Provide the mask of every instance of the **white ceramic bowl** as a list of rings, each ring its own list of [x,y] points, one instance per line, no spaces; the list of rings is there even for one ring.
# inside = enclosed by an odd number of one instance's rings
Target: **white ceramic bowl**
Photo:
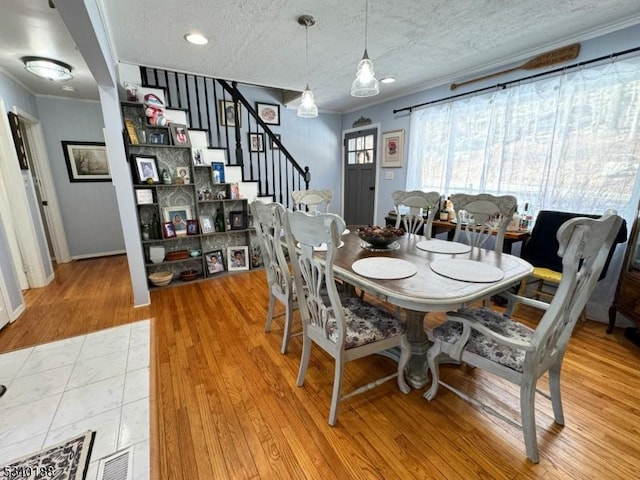
[[[148,277],[152,284],[156,286],[165,286],[169,284],[173,278],[173,273],[168,271],[162,271],[160,272],[156,272],[149,275]]]

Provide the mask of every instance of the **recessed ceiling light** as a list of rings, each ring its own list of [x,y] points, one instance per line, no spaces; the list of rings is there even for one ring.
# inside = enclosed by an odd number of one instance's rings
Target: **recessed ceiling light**
[[[397,80],[393,77],[385,77],[380,79],[380,82],[386,84],[394,83]]]
[[[53,81],[65,81],[73,78],[71,74],[72,67],[66,63],[56,60],[40,57],[28,56],[22,58],[26,70],[35,75],[42,78]]]
[[[71,86],[64,86],[63,85],[62,90],[66,91],[70,91],[71,92],[75,91],[75,87]]]
[[[185,34],[184,37],[187,41],[193,44],[200,45],[204,45],[208,43],[208,39],[202,35],[197,33],[191,33],[189,34]]]

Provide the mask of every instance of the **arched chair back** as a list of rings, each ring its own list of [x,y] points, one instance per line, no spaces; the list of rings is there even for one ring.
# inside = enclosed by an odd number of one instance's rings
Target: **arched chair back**
[[[421,230],[424,237],[431,238],[432,224],[439,207],[440,195],[438,192],[426,192],[415,190],[417,191],[396,191],[392,193],[393,202],[396,215],[396,221],[395,228],[403,228],[408,234],[418,234]],[[404,211],[408,208],[408,212]],[[424,218],[426,215],[426,222]]]
[[[456,226],[453,241],[465,240],[469,245],[480,248],[484,247],[488,240],[495,232],[495,242],[494,251],[503,252],[504,237],[506,230],[513,217],[517,206],[517,198],[511,195],[497,196],[489,194],[479,194],[475,195],[463,194],[451,194],[450,199],[456,212]]]
[[[561,400],[560,375],[563,358],[574,326],[595,286],[622,222],[621,217],[610,211],[598,219],[580,217],[569,220],[560,227],[557,234],[559,245],[558,255],[562,258],[563,274],[556,294],[550,304],[504,292],[510,302],[518,302],[546,310],[536,329],[532,329],[508,316],[486,308],[464,308],[456,312],[448,312],[446,322],[427,332],[433,344],[428,353],[428,361],[433,383],[424,396],[429,400],[433,400],[441,384],[463,398],[505,418],[492,408],[482,404],[456,388],[440,381],[439,360],[443,354],[456,361],[486,370],[520,386],[521,426],[523,430],[527,457],[534,463],[538,463],[538,452],[535,417],[535,403],[536,385],[539,378],[548,372],[550,395],[542,394],[551,399],[555,422],[563,426],[564,420]]]
[[[254,225],[260,241],[261,253],[265,269],[269,291],[269,304],[267,318],[264,331],[269,332],[274,318],[275,302],[279,301],[284,307],[284,329],[281,352],[286,353],[291,332],[293,312],[297,309],[297,304],[293,278],[282,247],[286,245],[286,229],[283,220],[286,210],[281,204],[277,203],[266,204],[255,200],[250,206],[254,219]]]
[[[335,370],[329,420],[329,425],[334,425],[337,419],[339,402],[354,395],[366,392],[385,381],[396,378],[400,391],[408,394],[409,388],[404,379],[404,373],[410,354],[405,325],[384,310],[369,304],[357,297],[340,298],[334,276],[334,258],[341,241],[340,237],[345,228],[344,219],[332,213],[312,215],[302,212],[287,212],[287,218],[292,235],[288,241],[296,288],[300,295],[299,306],[303,327],[303,350],[297,382],[298,386],[303,385],[310,358],[312,344],[316,344],[335,359]],[[341,392],[344,363],[395,347],[399,347],[401,353],[396,372],[374,381],[343,396]],[[313,252],[322,245],[326,245],[326,254],[322,257]]]
[[[328,213],[328,207],[332,199],[332,190],[316,190],[310,189],[308,190],[301,190],[293,191],[291,194],[294,204],[294,210],[308,211],[310,213]]]

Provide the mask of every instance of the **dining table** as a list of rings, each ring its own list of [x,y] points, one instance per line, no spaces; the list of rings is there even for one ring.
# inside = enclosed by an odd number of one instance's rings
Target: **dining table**
[[[349,226],[334,257],[334,276],[349,286],[357,288],[378,299],[404,309],[408,340],[411,347],[411,356],[406,372],[407,382],[414,388],[423,388],[427,382],[427,351],[430,345],[424,326],[425,313],[456,310],[492,296],[510,288],[533,271],[532,265],[516,256],[438,239],[428,239],[419,235],[405,234],[386,248],[375,248],[360,238],[356,232],[357,226]]]

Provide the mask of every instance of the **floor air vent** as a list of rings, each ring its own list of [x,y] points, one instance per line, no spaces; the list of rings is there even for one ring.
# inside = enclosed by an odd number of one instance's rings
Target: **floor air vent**
[[[130,448],[119,451],[109,456],[103,458],[99,460],[97,480],[132,480],[133,450],[131,446]]]

